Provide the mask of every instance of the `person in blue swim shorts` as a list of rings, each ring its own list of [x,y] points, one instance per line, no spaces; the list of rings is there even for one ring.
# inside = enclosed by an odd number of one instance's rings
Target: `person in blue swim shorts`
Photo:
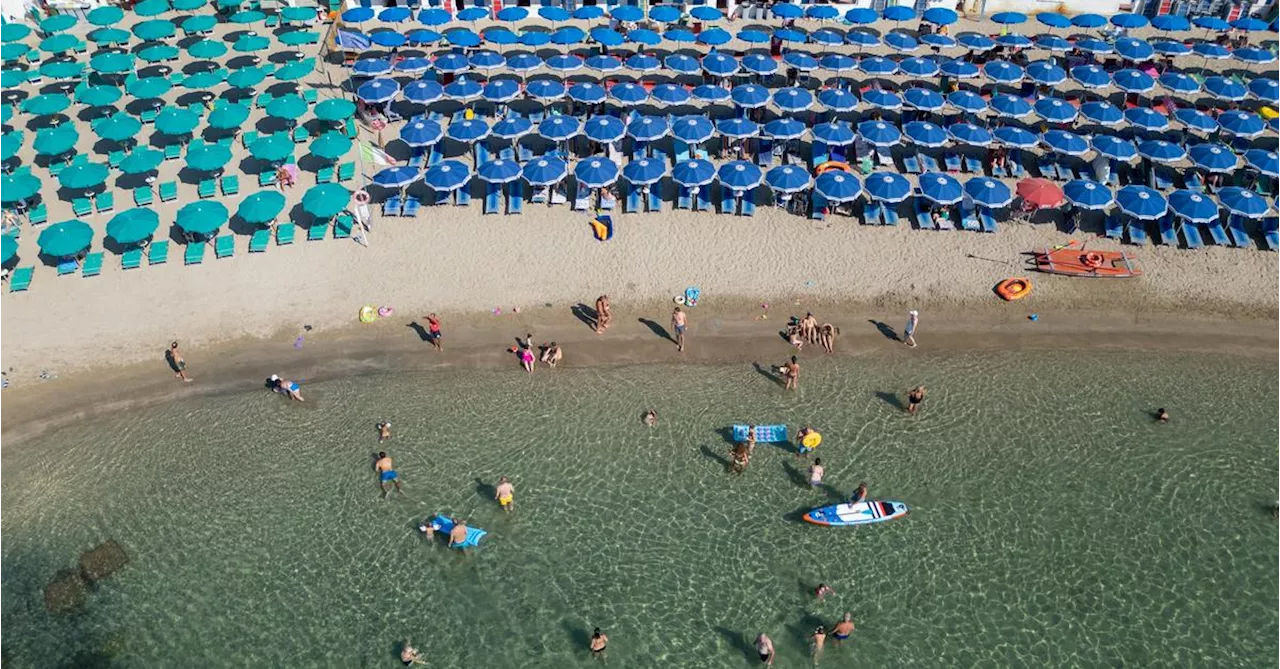
[[[374,467],[378,477],[379,486],[385,498],[389,492],[387,484],[392,483],[397,492],[402,492],[400,483],[397,472],[394,470],[392,460],[385,452],[378,452],[378,459],[375,463]]]

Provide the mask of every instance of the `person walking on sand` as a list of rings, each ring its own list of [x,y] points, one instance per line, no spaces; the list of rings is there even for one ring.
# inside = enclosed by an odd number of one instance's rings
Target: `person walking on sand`
[[[819,330],[819,341],[824,349],[828,353],[833,353],[835,340],[840,331],[836,327],[829,323],[824,323]]]
[[[832,630],[833,636],[836,642],[847,640],[851,635],[855,628],[852,618],[851,612],[846,612],[843,616],[842,620],[838,622]]]
[[[765,633],[760,633],[755,641],[755,648],[760,658],[761,662],[769,666],[773,666],[775,655],[775,649],[772,641]]]
[[[921,385],[910,390],[908,394],[908,406],[907,410],[909,414],[914,415],[916,414],[920,405],[925,397],[927,389]]]
[[[794,390],[798,388],[798,379],[800,371],[800,367],[796,356],[791,356],[789,361],[783,366],[782,370],[785,380],[785,389]]]
[[[551,368],[555,368],[558,362],[562,359],[563,355],[562,351],[556,342],[553,341],[543,352],[540,360],[545,363]]]
[[[191,382],[193,379],[189,377],[186,372],[186,365],[185,360],[179,349],[179,345],[177,341],[173,341],[167,353],[171,367],[176,371],[175,376],[182,379],[185,382]]]
[[[392,483],[396,491],[402,493],[401,486],[398,475],[393,466],[392,459],[384,452],[379,452],[374,467],[377,474],[379,487],[383,494],[384,500],[389,493],[386,483]]]
[[[436,314],[432,312],[425,317],[428,323],[428,339],[437,351],[442,351],[441,326],[440,321]]]
[[[609,297],[606,295],[600,295],[595,302],[596,318],[596,326],[595,330],[596,334],[602,334],[611,323],[612,314],[611,314]]]
[[[595,627],[589,643],[589,648],[593,657],[603,657],[603,654],[607,647],[608,643],[608,639],[607,635],[603,633],[599,627]]]
[[[685,343],[685,334],[687,325],[686,314],[679,306],[676,306],[673,312],[671,322],[676,334],[676,342],[678,347],[678,351],[683,352]]]
[[[919,312],[915,310],[908,311],[908,317],[904,332],[903,340],[905,345],[913,348],[917,346],[914,336],[916,330],[919,322]]]
[[[513,510],[514,494],[514,487],[507,476],[501,476],[495,492],[495,498],[503,509],[509,512]]]

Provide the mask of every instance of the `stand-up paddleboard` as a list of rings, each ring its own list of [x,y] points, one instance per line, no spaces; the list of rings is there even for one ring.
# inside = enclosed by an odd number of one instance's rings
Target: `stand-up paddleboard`
[[[484,530],[473,527],[468,527],[465,541],[452,547],[459,549],[463,549],[477,546],[479,541],[488,533]],[[436,532],[447,535],[455,526],[453,519],[441,515],[437,515],[429,520],[432,529]]]
[[[876,523],[906,516],[909,508],[903,502],[873,500],[851,504],[838,504],[814,509],[806,513],[803,517],[806,522],[826,526],[850,526]]]
[[[755,438],[757,443],[782,443],[788,441],[786,425],[756,425],[755,430]],[[732,426],[733,440],[737,443],[747,442],[749,426],[744,424],[736,424]]]

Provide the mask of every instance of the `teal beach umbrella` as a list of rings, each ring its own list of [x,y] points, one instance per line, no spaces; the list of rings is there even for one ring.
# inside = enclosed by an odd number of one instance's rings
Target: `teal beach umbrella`
[[[241,25],[245,25],[258,22],[265,21],[266,16],[263,12],[255,10],[238,11],[228,18],[228,22]]]
[[[202,8],[208,4],[208,0],[174,0],[172,5],[175,10],[182,11],[194,11]]]
[[[267,75],[264,69],[260,67],[245,67],[232,72],[227,78],[228,85],[237,88],[252,88],[263,81]]]
[[[170,21],[161,19],[156,19],[143,22],[135,25],[132,30],[133,34],[144,41],[156,41],[165,39],[174,35],[176,31],[174,24]]]
[[[204,200],[187,204],[178,211],[175,222],[177,226],[189,233],[207,235],[212,233],[225,223],[228,217],[228,211],[224,205],[219,202],[211,200]]]
[[[209,59],[218,58],[226,54],[228,50],[224,43],[208,39],[203,39],[187,47],[187,51],[193,58],[204,59]]]
[[[78,134],[71,125],[63,125],[55,128],[44,128],[38,131],[33,142],[33,147],[38,155],[54,156],[63,154],[71,150],[75,145],[79,138]]]
[[[235,51],[244,53],[264,50],[269,48],[270,40],[264,36],[258,35],[246,35],[241,37],[234,43],[233,48]]]
[[[314,111],[316,118],[321,120],[330,122],[343,121],[353,116],[356,110],[355,104],[348,100],[335,98],[323,101],[317,104]]]
[[[302,206],[305,211],[320,219],[327,219],[336,215],[346,208],[352,193],[342,185],[330,183],[315,186],[306,191],[302,200]]]
[[[89,11],[86,16],[87,21],[92,24],[98,26],[109,26],[121,22],[124,18],[124,12],[121,8],[113,6],[102,6]]]
[[[15,88],[27,82],[30,78],[30,72],[26,70],[10,69],[0,70],[0,85],[4,88]],[[6,104],[3,108],[10,109]]]
[[[310,145],[310,152],[321,159],[332,161],[339,159],[350,151],[352,146],[351,140],[339,133],[330,131],[315,139]]]
[[[281,161],[292,155],[294,144],[289,138],[281,134],[275,134],[256,140],[249,145],[249,154],[256,159],[273,163]]]
[[[166,44],[157,44],[147,47],[138,53],[138,58],[148,62],[155,63],[162,62],[174,59],[179,55],[179,49],[174,46]]]
[[[123,159],[119,167],[123,173],[132,175],[148,173],[157,170],[159,166],[164,160],[164,155],[161,151],[147,147],[142,147],[136,149]]]
[[[127,43],[131,37],[130,33],[122,29],[111,27],[107,28],[100,28],[89,33],[88,39],[100,45],[114,45]]]
[[[315,68],[313,59],[290,62],[280,67],[275,74],[276,79],[283,81],[296,81],[304,78],[313,72]]]
[[[81,62],[61,60],[57,61],[47,62],[41,65],[39,70],[41,75],[53,79],[68,79],[80,77],[84,71],[84,66]]]
[[[6,133],[0,136],[0,160],[6,161],[15,156],[22,145],[23,135],[22,131],[15,131]]]
[[[88,162],[83,163],[75,163],[65,168],[58,176],[59,183],[65,188],[75,190],[81,190],[95,188],[103,184],[109,175],[109,170],[106,164]]]
[[[95,120],[91,125],[95,133],[100,137],[109,141],[122,142],[137,138],[141,130],[142,125],[138,119],[126,114],[116,114],[111,116]]]
[[[0,237],[0,263],[6,263],[17,254],[18,246],[17,240],[10,234],[5,234]]]
[[[55,54],[59,54],[72,51],[78,47],[80,43],[78,39],[74,36],[69,34],[55,34],[41,41],[39,46],[40,50]]]
[[[209,31],[217,24],[216,17],[209,15],[198,15],[185,19],[181,24],[182,30],[188,34],[201,33]]]
[[[297,119],[307,112],[307,101],[300,96],[295,94],[290,94],[275,99],[266,105],[266,113],[271,116],[288,120]]]
[[[223,69],[219,69],[211,71],[200,72],[186,78],[183,83],[186,88],[194,90],[209,89],[221,84],[225,81],[228,75],[227,71]]]
[[[283,209],[286,203],[286,199],[283,193],[275,190],[262,190],[251,195],[240,203],[237,212],[240,218],[249,223],[259,225],[268,223],[275,219]]]
[[[40,116],[58,113],[66,109],[71,105],[71,101],[65,94],[57,93],[36,95],[23,101],[20,107],[23,112]]]
[[[132,55],[125,53],[106,53],[94,56],[90,59],[89,64],[90,69],[102,74],[116,74],[133,71],[134,67],[134,59]]]
[[[185,135],[191,133],[199,123],[200,117],[193,112],[184,109],[172,108],[166,108],[157,117],[154,123],[156,130],[166,135]]]
[[[5,105],[0,105],[0,123],[7,124],[12,119],[13,113],[12,107]]]
[[[312,20],[317,18],[317,13],[313,7],[285,7],[280,11],[280,15],[283,20],[291,22],[307,21]]]
[[[31,28],[24,24],[20,23],[4,23],[0,28],[0,42],[7,43],[11,43],[21,41],[31,34]]]
[[[120,100],[123,96],[121,90],[113,86],[91,86],[82,83],[74,91],[76,102],[94,107],[110,105]]]
[[[231,129],[241,127],[247,119],[250,113],[248,106],[240,104],[224,104],[216,107],[210,114],[207,121],[208,126],[217,129]]]
[[[88,248],[92,241],[93,235],[93,229],[87,224],[77,219],[73,219],[55,224],[43,230],[37,240],[38,245],[44,254],[54,257],[70,257]]]
[[[76,25],[78,21],[74,15],[68,14],[58,14],[45,19],[40,24],[41,33],[50,34],[59,33],[70,29]]]
[[[41,181],[29,172],[19,172],[17,173],[0,175],[0,200],[5,204],[11,204],[31,198],[41,190]]]
[[[312,31],[294,30],[282,34],[277,37],[277,41],[286,46],[298,46],[316,42],[319,38],[319,34]],[[305,8],[296,8],[300,10]]]
[[[218,144],[201,144],[188,148],[186,156],[187,166],[196,171],[211,172],[222,169],[231,162],[232,156],[230,149]]]
[[[163,77],[132,78],[126,80],[125,88],[128,93],[136,98],[143,99],[150,99],[159,98],[169,91],[171,87],[170,79]]]
[[[134,12],[139,16],[147,17],[156,16],[170,11],[170,6],[166,0],[145,0],[134,6]]]
[[[18,60],[27,55],[30,49],[27,45],[23,43],[16,42],[4,44],[0,48],[0,58],[5,62],[9,62]]]
[[[159,218],[156,212],[148,208],[133,208],[118,213],[109,221],[106,227],[106,234],[121,244],[126,245],[136,244],[150,238],[159,226]]]

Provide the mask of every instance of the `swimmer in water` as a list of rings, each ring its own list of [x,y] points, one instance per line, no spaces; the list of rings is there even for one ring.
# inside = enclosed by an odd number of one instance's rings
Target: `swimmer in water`
[[[769,666],[773,665],[775,653],[773,642],[766,634],[760,633],[755,642],[755,648],[760,658],[761,662]]]
[[[841,621],[836,624],[832,631],[834,639],[838,642],[848,639],[851,635],[855,627],[853,622],[851,613],[846,612]]]
[[[608,637],[602,632],[600,628],[595,627],[589,645],[590,650],[593,656],[602,657],[608,643]]]
[[[747,428],[745,445],[749,454],[753,452],[756,445],[756,426],[750,424]]]
[[[495,494],[495,498],[504,510],[509,512],[513,510],[514,496],[514,487],[506,476],[502,476],[496,489]]]
[[[410,645],[410,641],[406,639],[402,647],[400,658],[404,666],[410,666],[416,664],[425,664],[425,659],[422,658],[420,651]]]
[[[1156,414],[1157,412],[1157,422],[1162,423],[1169,423],[1169,416],[1165,408],[1158,408]]]
[[[820,656],[823,650],[826,638],[826,632],[824,627],[820,625],[815,630],[813,634],[810,638],[812,642],[812,651],[815,657]]]
[[[464,543],[467,538],[467,527],[464,520],[458,518],[449,535],[449,547],[455,547]]]
[[[379,430],[379,442],[385,441],[391,438],[391,422],[382,422],[377,425],[377,429]]]
[[[824,583],[820,583],[815,590],[815,595],[819,600],[823,599],[826,595],[830,594],[834,594],[834,590],[831,587]]]
[[[908,413],[912,415],[916,414],[920,405],[925,397],[927,389],[923,386],[917,386],[908,392]]]
[[[300,393],[300,387],[298,383],[286,380],[281,378],[277,375],[273,374],[269,379],[273,385],[273,390],[287,395],[292,399],[300,402],[304,401]]]
[[[397,472],[394,470],[392,460],[385,452],[378,452],[378,459],[375,463],[374,467],[378,475],[379,482],[379,486],[382,491],[384,499],[389,493],[386,483],[393,483],[396,491],[402,493],[401,486]]]
[[[809,485],[812,487],[817,487],[821,485],[824,474],[824,468],[821,463],[822,463],[821,458],[815,458],[814,463],[809,469]]]
[[[646,426],[651,428],[656,427],[658,420],[657,415],[655,410],[649,409],[644,415],[643,422]]]
[[[749,463],[750,451],[746,443],[738,443],[731,450],[732,462],[730,466],[730,472],[739,474],[743,473]]]
[[[807,436],[811,434],[817,434],[813,428],[806,426],[801,429],[797,435],[797,442],[798,446],[797,450],[796,457],[805,457],[814,450],[817,446],[809,446],[804,443]]]
[[[861,482],[857,488],[851,495],[849,502],[849,504],[855,504],[866,500],[868,495],[868,488],[866,482]]]

